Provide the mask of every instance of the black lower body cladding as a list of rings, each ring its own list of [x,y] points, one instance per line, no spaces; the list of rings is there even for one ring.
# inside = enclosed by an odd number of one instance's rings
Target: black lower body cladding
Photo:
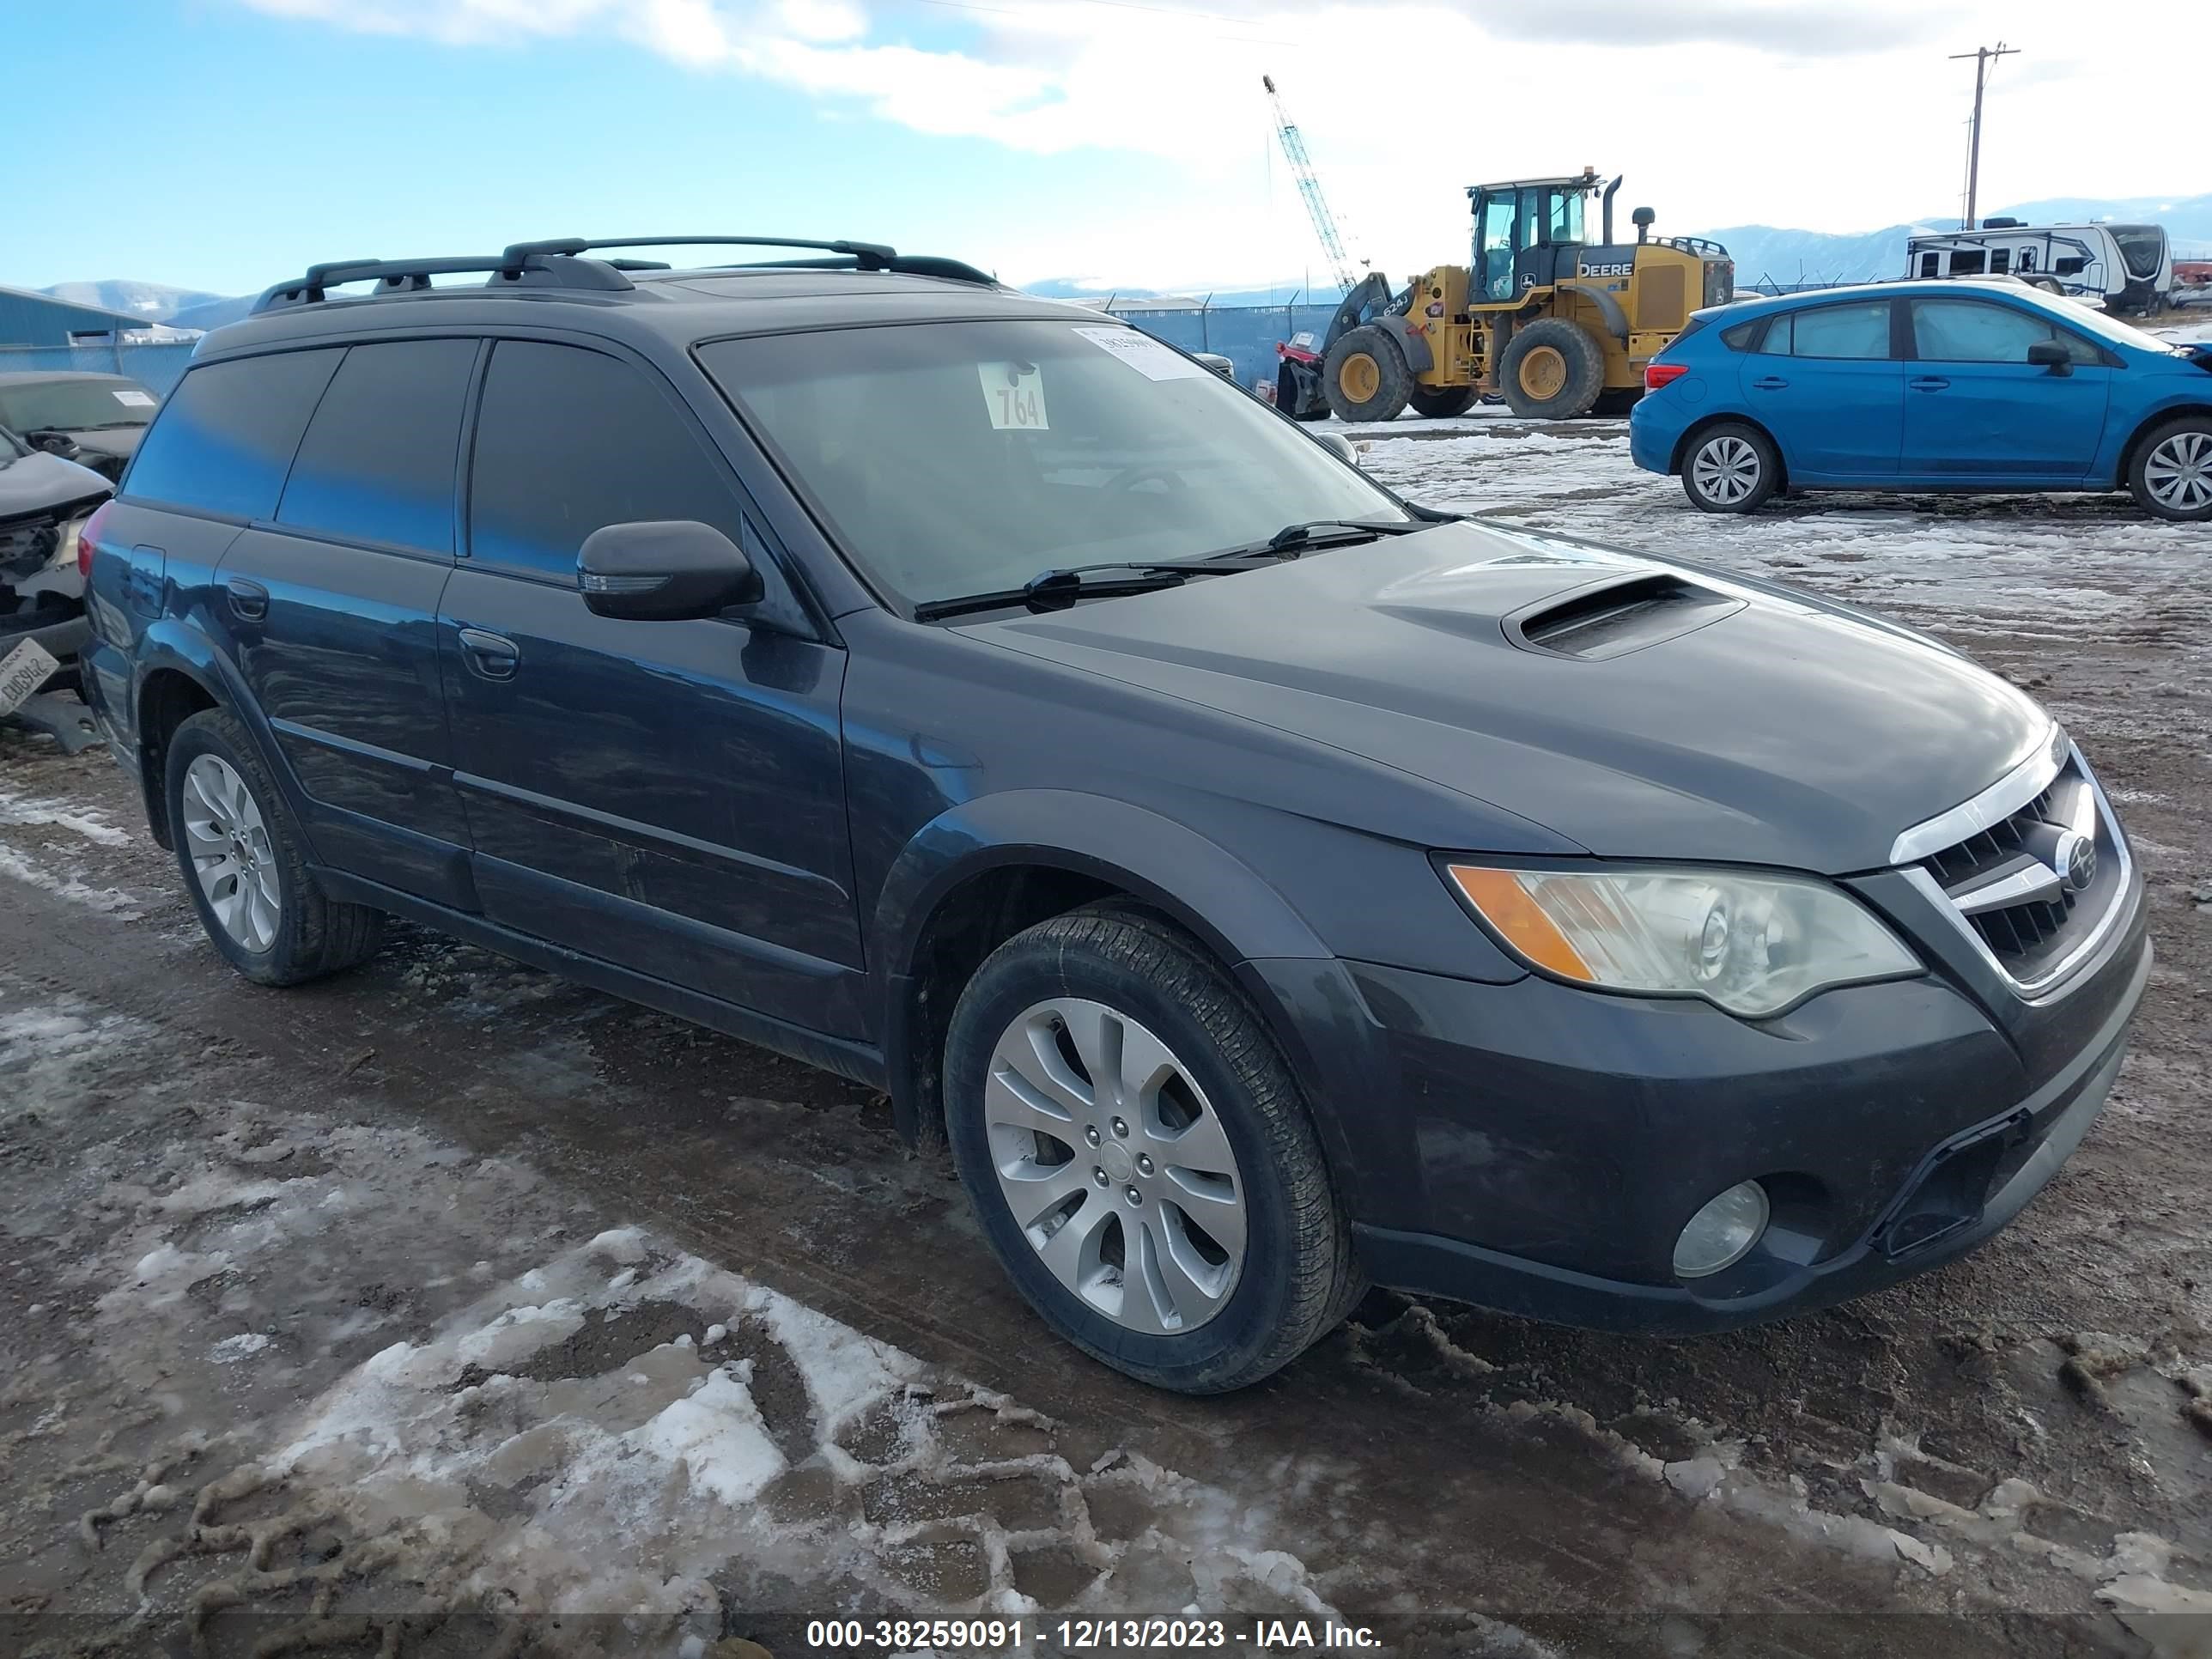
[[[1842,1301],[1956,1257],[2002,1228],[2051,1178],[2093,1123],[2118,1072],[2152,957],[2136,890],[2098,959],[2039,1019],[2063,1028],[2065,1041],[2022,1042],[1940,974],[1830,991],[1778,1019],[1754,1026],[1695,1000],[1662,1000],[1590,993],[1534,975],[1504,986],[1364,964],[1253,963],[1308,1042],[1312,1084],[1351,1203],[1360,1263],[1374,1282],[1570,1326],[1650,1334],[1692,1334],[1784,1316]],[[1767,1225],[1742,1258],[1704,1278],[1679,1277],[1673,1255],[1686,1224],[1719,1194],[1755,1180],[1765,1194]]]

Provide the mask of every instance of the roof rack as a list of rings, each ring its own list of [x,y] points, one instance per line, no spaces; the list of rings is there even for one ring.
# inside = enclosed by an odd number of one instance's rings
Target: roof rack
[[[902,255],[888,245],[847,240],[823,241],[750,236],[712,234],[592,240],[578,238],[549,240],[514,244],[505,251],[508,257],[580,256],[587,252],[621,248],[706,246],[812,250],[829,258],[751,262],[714,269],[772,267],[808,269],[879,270],[995,286],[995,277],[964,262],[933,256]]]
[[[331,288],[362,281],[377,282],[376,295],[428,290],[434,276],[488,272],[487,286],[512,283],[539,287],[612,292],[629,291],[635,285],[611,263],[590,259],[548,258],[511,249],[495,256],[460,256],[392,261],[366,258],[328,262],[311,266],[302,277],[271,286],[257,299],[251,314],[325,301]]]

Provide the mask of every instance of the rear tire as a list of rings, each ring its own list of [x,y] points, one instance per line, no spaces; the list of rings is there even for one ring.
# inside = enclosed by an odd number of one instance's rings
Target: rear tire
[[[1349,331],[1330,347],[1323,362],[1322,386],[1330,409],[1338,419],[1347,422],[1395,421],[1410,402],[1416,385],[1398,343],[1387,331],[1370,324]]]
[[[1196,942],[1156,916],[1123,906],[1099,904],[1041,922],[999,947],[961,993],[948,1030],[944,1073],[946,1125],[954,1161],[990,1247],[1023,1297],[1054,1332],[1099,1361],[1153,1386],[1193,1395],[1224,1393],[1261,1381],[1340,1324],[1365,1286],[1352,1257],[1350,1231],[1297,1083],[1242,990]]]
[[[1697,434],[1684,452],[1680,471],[1684,491],[1693,505],[1708,513],[1743,514],[1753,512],[1774,495],[1782,484],[1782,470],[1778,453],[1769,438],[1757,428],[1741,422],[1722,422]]]
[[[2190,414],[2167,422],[2151,432],[2138,447],[2130,468],[2128,486],[2136,503],[2147,514],[2169,521],[2194,523],[2212,520],[2212,416]]]
[[[239,973],[261,985],[289,987],[356,966],[376,953],[385,917],[374,909],[328,899],[313,880],[295,820],[253,740],[230,713],[207,708],[182,721],[168,740],[164,793],[170,832],[187,892],[212,945]]]
[[[1604,352],[1597,341],[1577,325],[1558,318],[1547,318],[1516,330],[1499,357],[1498,383],[1514,414],[1526,418],[1559,420],[1577,418],[1590,411],[1604,388]]]
[[[1467,386],[1432,389],[1418,387],[1410,395],[1410,404],[1417,414],[1425,418],[1448,418],[1462,415],[1474,404],[1478,394],[1475,387]]]

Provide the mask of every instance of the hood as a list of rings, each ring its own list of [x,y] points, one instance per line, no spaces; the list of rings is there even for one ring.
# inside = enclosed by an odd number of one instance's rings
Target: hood
[[[10,460],[9,451],[0,449],[0,519],[10,518],[106,496],[112,490],[109,482],[88,468],[41,451]]]
[[[2005,682],[1932,641],[1846,608],[1697,567],[1462,521],[1245,574],[963,630],[1000,646],[1140,686],[1364,757],[1539,823],[1602,856],[1757,863],[1838,873],[1881,867],[1899,832],[1977,793],[2035,750],[2051,729],[2048,714]]]

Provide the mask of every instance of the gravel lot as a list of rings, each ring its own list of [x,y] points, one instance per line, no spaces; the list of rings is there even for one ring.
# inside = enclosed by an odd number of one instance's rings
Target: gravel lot
[[[1222,1616],[1237,1652],[1272,1619],[1367,1625],[1396,1652],[1449,1654],[2212,1653],[2212,1145],[2205,1115],[2212,979],[2212,533],[2141,520],[2118,498],[1806,498],[1742,521],[1708,519],[1628,462],[1621,422],[1544,427],[1484,416],[1354,430],[1373,472],[1414,497],[1538,529],[1700,558],[1863,603],[1951,639],[2046,701],[2083,744],[2124,812],[2148,874],[2159,961],[2119,1088],[2080,1152],[2015,1226],[1968,1260],[1851,1307],[1735,1336],[1664,1343],[1592,1337],[1377,1292],[1341,1333],[1270,1384],[1224,1401],[1186,1402],[1127,1385],[1045,1339],[985,1255],[946,1164],[909,1157],[866,1091],[410,929],[357,975],[292,994],[256,991],[220,968],[112,762],[0,727],[0,1653],[714,1653],[803,1652],[808,1619],[930,1613],[1023,1620],[1059,1653],[1060,1613]]]

